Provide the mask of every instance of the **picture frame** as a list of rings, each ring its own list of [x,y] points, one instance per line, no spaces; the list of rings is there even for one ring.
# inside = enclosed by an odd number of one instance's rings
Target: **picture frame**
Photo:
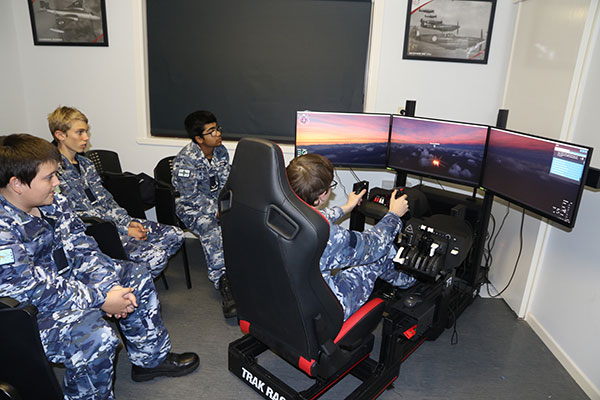
[[[105,0],[27,0],[30,14],[34,45],[75,46],[108,46],[106,11]]]
[[[496,0],[408,0],[407,16],[404,41],[403,59],[473,63],[487,64],[490,46],[496,4]]]

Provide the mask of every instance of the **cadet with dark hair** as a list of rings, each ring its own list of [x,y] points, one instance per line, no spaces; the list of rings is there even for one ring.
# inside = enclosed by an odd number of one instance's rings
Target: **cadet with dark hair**
[[[394,270],[393,259],[397,251],[393,244],[393,240],[402,228],[401,217],[408,211],[408,204],[405,195],[396,199],[394,191],[391,197],[389,211],[375,226],[362,232],[350,231],[334,223],[353,210],[367,191],[363,189],[360,194],[350,193],[345,205],[322,209],[321,212],[330,224],[330,233],[327,245],[320,259],[320,268],[323,277],[343,306],[345,320],[359,309],[369,298],[373,290],[376,279],[381,278],[399,287],[406,288],[414,284],[415,278]],[[320,209],[326,205],[331,194],[333,178],[333,166],[327,158],[317,154],[306,154],[293,159],[286,169],[289,182],[296,194],[308,204]]]
[[[65,399],[113,399],[112,385],[114,370],[113,363],[119,339],[103,316],[120,318],[119,323],[132,365],[132,379],[136,381],[148,380],[158,376],[179,376],[187,374],[197,368],[200,359],[193,353],[176,354],[170,352],[171,344],[160,315],[160,306],[147,264],[113,260],[101,253],[93,239],[85,235],[85,224],[69,209],[66,198],[54,192],[59,183],[56,173],[61,157],[57,148],[45,140],[26,134],[5,136],[0,142],[0,297],[9,296],[22,303],[35,305],[38,309],[37,319],[42,343],[47,357],[52,362],[64,364],[66,368],[63,385]]]
[[[231,294],[225,271],[221,229],[218,223],[217,215],[218,211],[217,198],[227,179],[230,171],[229,156],[227,149],[222,145],[222,128],[218,126],[216,117],[209,111],[195,111],[186,117],[184,125],[191,142],[181,149],[174,160],[172,181],[173,185],[180,195],[176,200],[176,214],[190,230],[198,236],[202,245],[208,269],[208,276],[216,288],[220,290],[222,297],[222,306],[225,317],[232,317],[236,315],[235,303]]]
[[[70,207],[81,217],[94,217],[113,222],[118,229],[124,250],[131,261],[148,263],[152,276],[156,278],[166,266],[169,258],[177,252],[184,240],[183,232],[180,228],[129,216],[126,210],[118,205],[108,190],[104,187],[92,161],[81,154],[87,146],[89,139],[87,117],[75,108],[62,106],[54,110],[48,117],[49,128],[62,157],[62,162],[59,167],[60,185],[61,193],[67,197]]]

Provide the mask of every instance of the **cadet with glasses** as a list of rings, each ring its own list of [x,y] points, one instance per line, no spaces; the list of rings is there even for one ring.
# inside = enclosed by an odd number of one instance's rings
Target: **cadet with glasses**
[[[218,125],[216,117],[209,111],[194,111],[185,118],[184,125],[191,142],[181,149],[173,161],[173,172],[172,181],[173,185],[180,195],[176,200],[176,213],[181,220],[194,234],[198,236],[202,245],[208,269],[208,276],[216,288],[220,290],[222,297],[222,310],[226,318],[237,316],[236,308],[225,272],[225,264],[223,250],[221,229],[218,223],[218,196],[230,173],[229,155],[227,150],[222,144],[222,128]]]
[[[400,288],[406,288],[414,285],[415,279],[409,275],[396,271],[392,260],[398,251],[392,243],[402,227],[401,217],[409,210],[406,195],[395,198],[396,190],[391,197],[389,211],[375,226],[362,232],[351,231],[334,223],[349,213],[359,204],[366,191],[364,188],[359,194],[351,192],[345,205],[326,208],[332,189],[338,184],[333,179],[333,166],[327,158],[317,154],[307,154],[295,158],[291,161],[286,170],[291,187],[300,198],[308,204],[319,209],[330,224],[330,233],[327,245],[320,259],[321,274],[340,302],[344,311],[345,320],[366,303],[372,293],[376,279],[380,278]]]

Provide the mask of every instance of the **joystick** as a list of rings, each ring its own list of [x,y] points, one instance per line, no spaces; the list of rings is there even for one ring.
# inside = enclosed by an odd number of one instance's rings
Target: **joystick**
[[[353,186],[353,192],[356,194],[360,194],[360,192],[364,189],[366,189],[368,192],[369,186],[369,182],[367,181],[358,181],[360,182],[356,182]]]
[[[397,199],[403,195],[406,194],[404,190],[404,187],[398,187],[394,188],[396,189],[395,199]]]

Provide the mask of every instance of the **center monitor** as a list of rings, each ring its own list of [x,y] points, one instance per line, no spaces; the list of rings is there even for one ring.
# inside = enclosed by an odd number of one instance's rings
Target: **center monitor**
[[[325,156],[335,167],[346,167],[385,168],[388,144],[390,124],[390,114],[345,113],[329,112],[298,111],[296,125],[296,156],[311,153],[315,153]]]
[[[482,186],[497,195],[567,227],[573,228],[584,185],[586,173],[591,158],[592,148],[496,128],[490,128],[488,147],[482,181]]]
[[[486,144],[488,127],[481,125],[393,115],[390,142],[389,167],[415,174],[450,181],[475,187],[479,186]]]

